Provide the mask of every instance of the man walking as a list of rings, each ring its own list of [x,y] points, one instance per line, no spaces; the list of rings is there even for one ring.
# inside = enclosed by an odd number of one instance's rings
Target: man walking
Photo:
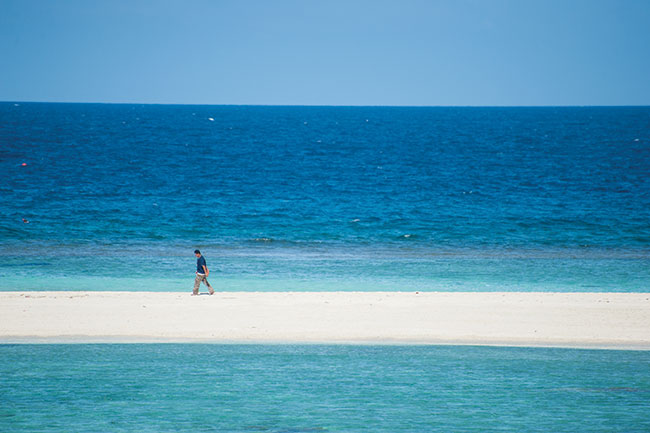
[[[195,281],[192,295],[198,295],[201,282],[205,283],[209,290],[209,294],[212,295],[214,294],[214,290],[207,280],[207,276],[209,276],[209,270],[207,267],[205,258],[201,254],[198,249],[194,251],[197,261],[197,268]]]

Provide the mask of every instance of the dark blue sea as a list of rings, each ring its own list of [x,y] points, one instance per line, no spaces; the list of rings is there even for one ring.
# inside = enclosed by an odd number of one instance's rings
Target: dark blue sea
[[[201,249],[211,270],[212,284],[219,290],[289,291],[376,290],[635,292],[650,291],[650,107],[476,108],[197,106],[16,103],[3,102],[0,108],[0,290],[191,290],[195,267],[194,248]]]

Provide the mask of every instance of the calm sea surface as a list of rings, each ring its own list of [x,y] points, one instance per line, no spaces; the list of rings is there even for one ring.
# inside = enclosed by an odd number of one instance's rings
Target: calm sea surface
[[[650,291],[650,108],[379,108],[186,106],[0,103],[0,290],[189,290],[194,280],[194,248],[202,249],[212,271],[212,284],[220,290]],[[4,345],[0,345],[0,432],[159,432],[186,431],[295,433],[329,431],[346,432],[650,432],[650,352],[472,347],[162,345]]]
[[[171,344],[163,345],[0,345],[0,432],[173,432],[177,431],[298,433],[305,432],[517,432],[607,432],[638,433],[650,431],[650,375],[650,352],[472,347],[312,346],[240,346]]]
[[[430,108],[185,106],[9,103],[0,103],[0,290],[189,290],[193,282],[194,248],[201,248],[212,271],[212,283],[220,290],[276,290],[611,291],[634,292],[650,290],[650,107],[588,108]]]

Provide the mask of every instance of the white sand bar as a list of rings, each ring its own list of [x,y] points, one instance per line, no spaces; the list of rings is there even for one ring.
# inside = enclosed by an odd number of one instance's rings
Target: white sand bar
[[[284,343],[451,344],[580,347],[650,350],[650,293],[551,293],[341,292],[219,292],[212,296],[172,292],[0,292],[0,342],[161,342]]]

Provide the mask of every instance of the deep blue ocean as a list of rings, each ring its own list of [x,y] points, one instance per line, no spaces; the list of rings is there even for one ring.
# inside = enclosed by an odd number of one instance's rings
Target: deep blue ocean
[[[0,432],[179,432],[290,433],[341,432],[349,433],[444,432],[644,433],[650,431],[650,395],[650,352],[553,349],[427,346],[258,346],[174,344],[152,345],[0,345]]]
[[[194,248],[201,249],[212,272],[212,284],[219,290],[259,290],[622,291],[650,291],[650,107],[478,108],[195,106],[19,103],[2,102],[0,112],[0,290],[191,290],[195,267]]]

